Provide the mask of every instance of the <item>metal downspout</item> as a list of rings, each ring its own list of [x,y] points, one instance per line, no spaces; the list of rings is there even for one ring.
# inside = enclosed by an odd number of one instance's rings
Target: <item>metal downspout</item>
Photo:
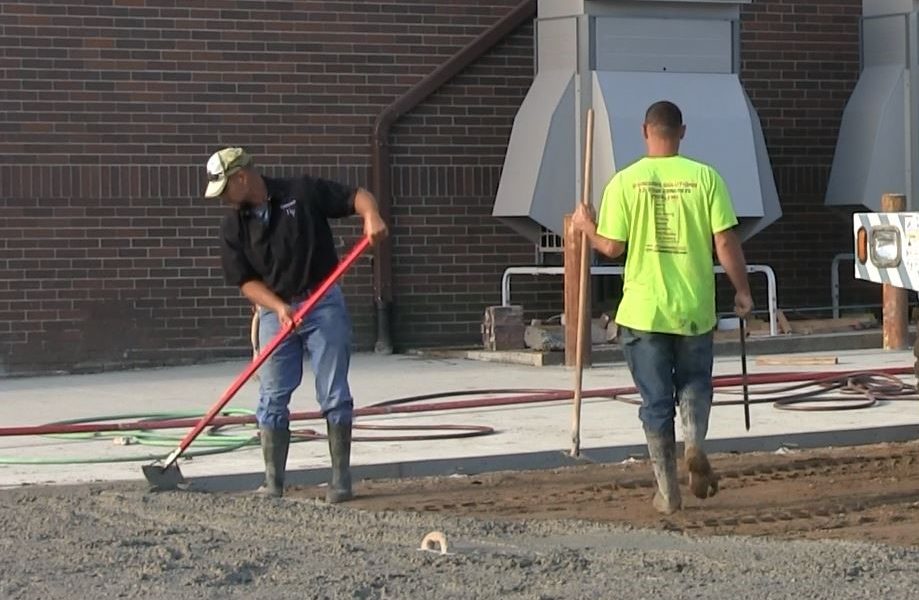
[[[445,62],[413,86],[380,113],[374,123],[371,144],[372,190],[377,198],[381,216],[391,226],[391,170],[388,140],[391,126],[403,115],[414,108],[442,86],[488,52],[520,26],[535,16],[538,0],[525,0]],[[392,302],[392,236],[376,248],[373,263],[373,286],[377,317],[377,333],[375,352],[383,354],[392,354],[391,318]]]

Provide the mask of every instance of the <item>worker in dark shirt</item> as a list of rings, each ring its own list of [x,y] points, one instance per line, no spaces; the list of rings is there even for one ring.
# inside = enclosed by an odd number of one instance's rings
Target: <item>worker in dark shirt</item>
[[[259,320],[259,346],[264,347],[291,321],[296,310],[335,268],[338,262],[329,220],[359,214],[364,220],[364,234],[375,244],[387,236],[387,226],[381,218],[373,195],[364,189],[306,175],[288,179],[276,179],[263,176],[256,169],[249,154],[241,148],[229,147],[214,153],[207,162],[208,185],[204,197],[224,200],[232,208],[222,222],[220,233],[222,263],[227,283],[238,286],[244,296],[257,307]],[[282,496],[290,437],[289,400],[302,381],[304,357],[308,355],[315,380],[316,396],[327,425],[332,474],[326,501],[333,503],[351,499],[350,455],[353,406],[348,380],[351,345],[351,322],[340,287],[334,284],[305,317],[300,325],[280,344],[259,370],[260,396],[256,413],[267,478],[259,493],[277,497]]]

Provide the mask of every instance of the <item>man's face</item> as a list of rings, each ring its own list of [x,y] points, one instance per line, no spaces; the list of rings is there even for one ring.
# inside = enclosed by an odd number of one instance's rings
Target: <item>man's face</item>
[[[241,208],[247,201],[249,197],[249,178],[247,170],[243,169],[233,174],[228,178],[227,183],[220,197],[223,201],[236,208]]]

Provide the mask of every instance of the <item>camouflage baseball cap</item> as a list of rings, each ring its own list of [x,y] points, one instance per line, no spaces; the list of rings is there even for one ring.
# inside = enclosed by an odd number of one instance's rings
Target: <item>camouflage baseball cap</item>
[[[241,147],[228,147],[215,152],[209,159],[206,166],[208,183],[204,196],[208,198],[214,198],[220,196],[224,190],[229,177],[251,162],[251,156]]]

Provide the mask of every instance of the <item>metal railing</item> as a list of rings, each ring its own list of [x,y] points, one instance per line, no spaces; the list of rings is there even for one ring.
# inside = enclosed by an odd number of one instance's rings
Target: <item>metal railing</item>
[[[778,336],[777,301],[777,284],[775,274],[772,268],[767,265],[747,265],[747,273],[762,273],[767,277],[768,295],[767,299],[770,327],[770,336]],[[502,306],[509,306],[511,293],[510,281],[512,275],[564,275],[564,267],[549,267],[518,266],[506,268],[503,274],[501,286],[502,296]],[[608,266],[591,266],[591,275],[612,275],[621,276],[624,272],[624,266],[610,265]],[[715,274],[724,274],[724,268],[717,264],[714,268]]]
[[[854,261],[855,257],[854,253],[842,253],[834,256],[831,267],[831,286],[832,308],[833,319],[838,319],[840,316],[840,286],[839,265],[842,260],[850,260]]]

